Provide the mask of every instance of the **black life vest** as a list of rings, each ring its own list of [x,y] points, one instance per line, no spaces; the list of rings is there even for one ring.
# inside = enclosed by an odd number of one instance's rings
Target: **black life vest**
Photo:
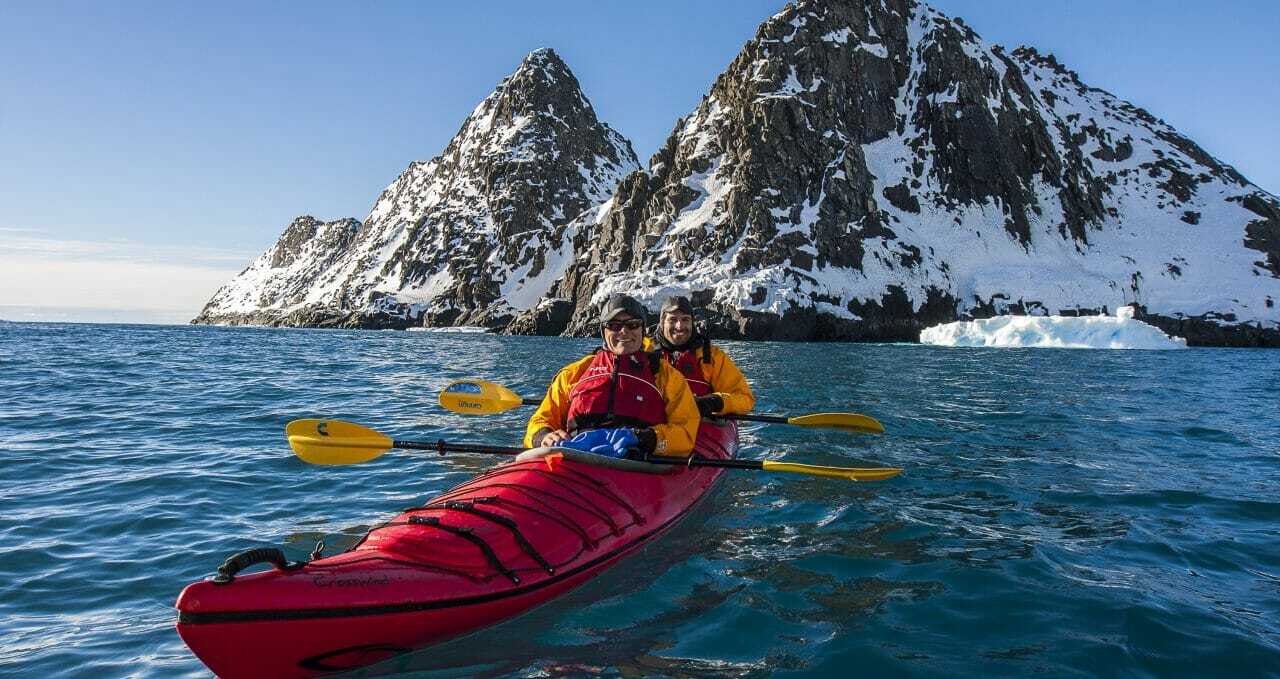
[[[656,382],[660,359],[656,353],[637,352],[620,357],[608,351],[597,349],[591,362],[581,378],[570,390],[567,426],[569,432],[608,427],[646,427],[667,422],[665,399]]]

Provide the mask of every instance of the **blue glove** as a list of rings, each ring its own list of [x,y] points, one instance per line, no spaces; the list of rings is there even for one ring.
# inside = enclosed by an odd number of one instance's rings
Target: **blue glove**
[[[617,429],[603,430],[609,432],[607,445],[594,448],[590,452],[616,458],[625,458],[630,449],[638,445],[638,440],[632,429],[626,428],[619,428]]]
[[[556,447],[573,449],[585,452],[592,452],[593,448],[604,446],[608,447],[608,436],[611,430],[597,429],[582,432],[570,439],[562,441],[556,445]]]
[[[560,443],[557,447],[568,448],[615,458],[621,458],[626,456],[628,449],[637,445],[638,441],[635,435],[630,429],[620,428],[618,429],[599,429],[582,432],[571,439]]]

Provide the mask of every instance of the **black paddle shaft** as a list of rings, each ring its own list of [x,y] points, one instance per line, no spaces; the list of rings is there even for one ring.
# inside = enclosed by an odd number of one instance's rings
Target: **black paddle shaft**
[[[763,461],[739,459],[719,459],[705,458],[696,456],[688,458],[670,457],[651,455],[647,455],[642,460],[649,463],[678,466],[726,468],[756,470],[763,469]]]
[[[730,420],[749,421],[782,424],[789,424],[789,419],[785,417],[763,415],[741,414],[720,414],[713,417]]]
[[[449,452],[489,454],[512,456],[520,454],[524,449],[519,448],[478,444],[464,444],[450,443],[440,440],[433,442],[394,440],[391,447],[397,448],[435,451],[442,455]],[[757,460],[729,459],[714,459],[695,456],[691,457],[672,457],[649,455],[642,460],[650,463],[676,466],[732,468],[737,469],[759,470],[763,468],[762,462]]]
[[[392,447],[396,448],[434,451],[442,455],[451,452],[503,455],[512,456],[520,454],[524,449],[519,448],[478,444],[462,444],[450,443],[440,440],[433,442],[427,442],[400,440],[392,440]]]
[[[713,416],[714,418],[721,419],[743,421],[749,421],[779,424],[790,424],[789,419],[785,417],[763,415],[741,414],[722,414]],[[542,403],[539,399],[522,398],[520,404],[528,406],[538,406]]]

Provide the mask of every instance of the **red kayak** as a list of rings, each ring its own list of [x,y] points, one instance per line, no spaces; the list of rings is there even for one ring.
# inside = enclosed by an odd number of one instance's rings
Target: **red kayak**
[[[177,630],[186,644],[213,672],[222,677],[302,677],[357,668],[508,620],[579,586],[667,531],[687,515],[725,470],[719,468],[652,465],[585,454],[542,457],[528,452],[374,528],[350,551],[301,564],[287,563],[279,549],[250,550],[227,561],[217,579],[190,584],[179,596]],[[737,430],[733,423],[701,423],[695,452],[705,458],[726,459],[737,454]],[[262,561],[274,564],[273,570],[240,576],[237,571]]]

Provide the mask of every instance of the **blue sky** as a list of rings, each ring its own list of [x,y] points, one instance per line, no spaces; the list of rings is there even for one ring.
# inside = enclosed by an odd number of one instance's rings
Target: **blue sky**
[[[678,118],[690,111],[764,18],[782,8],[782,1],[727,0],[720,2],[390,2],[184,3],[4,2],[0,12],[0,239],[0,317],[171,320],[190,318],[213,291],[272,243],[292,218],[305,213],[325,219],[365,216],[378,194],[411,162],[438,154],[473,107],[534,48],[552,46],[566,60],[603,119],[631,139],[643,160],[661,144]],[[1280,192],[1280,127],[1273,123],[1280,105],[1279,3],[1256,1],[936,0],[930,5],[967,23],[988,41],[1052,52],[1085,81],[1150,110],[1268,191]]]

